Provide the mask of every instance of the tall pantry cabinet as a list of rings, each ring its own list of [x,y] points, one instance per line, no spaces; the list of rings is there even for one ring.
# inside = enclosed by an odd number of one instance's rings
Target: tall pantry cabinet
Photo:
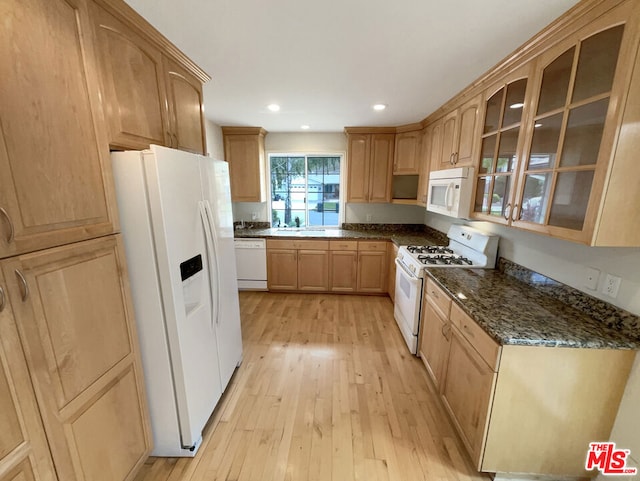
[[[0,63],[3,73],[0,85],[0,423],[0,481],[16,480],[61,481],[122,481],[132,479],[150,451],[150,432],[137,341],[111,175],[108,143],[100,96],[87,0],[3,0],[0,4]]]

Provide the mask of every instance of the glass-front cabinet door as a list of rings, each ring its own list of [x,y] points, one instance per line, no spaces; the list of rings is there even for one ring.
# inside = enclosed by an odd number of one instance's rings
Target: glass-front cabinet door
[[[534,114],[528,121],[528,143],[519,176],[518,191],[512,214],[512,225],[572,240],[589,242],[597,213],[599,199],[615,132],[615,119],[617,115],[619,99],[614,96],[614,86],[625,29],[625,24],[612,22],[597,29],[593,24],[585,35],[577,34],[570,40],[542,55],[537,62],[537,97],[534,102]]]
[[[531,97],[527,93],[531,65],[529,64],[504,79],[487,90],[485,103],[481,150],[477,173],[473,212],[473,218],[506,224],[510,222],[514,204],[514,196],[518,167],[525,141],[525,133],[523,127],[529,107],[526,100]]]

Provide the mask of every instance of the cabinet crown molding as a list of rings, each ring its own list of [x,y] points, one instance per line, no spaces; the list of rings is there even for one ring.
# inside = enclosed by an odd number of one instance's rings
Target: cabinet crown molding
[[[205,83],[211,80],[211,76],[201,68],[171,42],[159,32],[143,17],[139,14],[123,0],[93,0],[95,4],[99,5],[116,17],[141,33],[141,34],[155,43],[162,49],[164,53],[179,63],[203,83]]]
[[[260,127],[242,127],[226,126],[222,126],[221,128],[224,135],[258,135],[265,136],[268,132],[264,128]]]

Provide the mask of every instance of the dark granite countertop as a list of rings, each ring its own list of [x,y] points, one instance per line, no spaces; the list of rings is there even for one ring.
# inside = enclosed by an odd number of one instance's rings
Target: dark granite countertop
[[[620,310],[614,315],[608,310],[605,319],[598,319],[602,313],[602,305],[611,306],[596,299],[576,291],[574,305],[564,302],[553,295],[549,295],[501,270],[449,268],[443,269],[429,268],[426,273],[449,293],[456,303],[480,325],[490,336],[502,345],[523,345],[561,347],[624,349],[640,349],[640,332],[637,317]],[[548,289],[550,279],[538,274],[538,281]],[[551,280],[565,295],[568,287]],[[589,308],[589,302],[584,298],[594,299]]]
[[[363,240],[390,240],[397,245],[447,245],[448,239],[437,231],[424,230],[420,231],[414,228],[403,229],[399,227],[394,229],[387,226],[376,228],[371,225],[361,229],[353,228],[346,229],[328,228],[321,230],[311,229],[279,228],[255,229],[236,229],[235,238],[263,238],[286,239],[330,240],[340,239]]]

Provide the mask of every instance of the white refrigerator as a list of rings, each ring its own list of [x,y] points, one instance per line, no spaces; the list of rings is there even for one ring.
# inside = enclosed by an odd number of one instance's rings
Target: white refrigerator
[[[153,456],[194,456],[202,440],[202,431],[242,357],[242,346],[228,168],[227,162],[153,145],[148,150],[111,153],[119,210],[139,339],[154,441]]]

